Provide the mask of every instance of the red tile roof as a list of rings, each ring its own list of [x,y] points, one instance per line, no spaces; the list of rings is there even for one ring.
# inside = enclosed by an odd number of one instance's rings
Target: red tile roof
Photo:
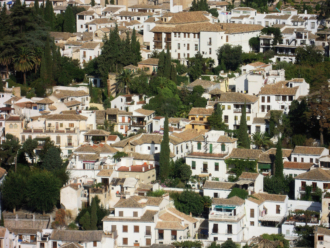
[[[133,165],[129,167],[127,166],[122,166],[117,169],[117,171],[134,172],[143,172],[143,168],[144,168],[144,172],[154,169],[156,168],[151,164],[150,165],[150,170],[147,163],[142,164],[144,165]],[[132,168],[131,169],[131,170],[128,169]]]
[[[313,163],[309,163],[295,162],[284,162],[284,168],[287,169],[297,169],[306,170],[310,169],[313,165]]]
[[[114,141],[119,137],[116,135],[109,135],[107,139],[109,141]]]

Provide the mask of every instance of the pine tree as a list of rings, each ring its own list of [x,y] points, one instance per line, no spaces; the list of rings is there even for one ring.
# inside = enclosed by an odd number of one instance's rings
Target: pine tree
[[[97,202],[95,196],[92,200],[91,209],[90,222],[91,220],[91,230],[97,230]]]
[[[283,164],[282,147],[282,141],[279,137],[276,148],[275,163],[275,177],[283,179],[284,178],[283,171]]]
[[[168,118],[167,114],[166,113],[164,125],[164,130],[163,139],[161,143],[160,160],[160,177],[162,181],[163,181],[168,178],[169,174],[170,164],[170,157],[169,138]]]
[[[171,55],[169,51],[169,47],[167,44],[167,50],[165,58],[164,76],[165,77],[169,79],[170,79],[171,75]]]
[[[222,118],[222,105],[218,104],[215,111],[212,114],[208,119],[208,121],[210,125],[213,130],[225,130],[227,127],[223,121]]]
[[[91,2],[90,2],[92,7],[95,6],[95,0],[91,0]]]
[[[75,22],[75,17],[73,13],[72,8],[69,6],[68,6],[64,14],[64,21],[63,30],[64,32],[68,32],[72,33],[76,31]]]
[[[34,6],[36,14],[39,14],[39,1],[37,0],[34,1]]]
[[[250,149],[250,140],[247,132],[248,132],[247,124],[246,119],[246,103],[245,103],[242,109],[242,112],[240,124],[238,132],[238,141],[241,148]]]
[[[163,77],[164,76],[165,64],[165,54],[163,50],[161,53],[160,51],[158,65],[157,76]]]
[[[170,80],[171,80],[176,83],[177,83],[177,75],[176,66],[172,65],[171,66],[171,73]]]

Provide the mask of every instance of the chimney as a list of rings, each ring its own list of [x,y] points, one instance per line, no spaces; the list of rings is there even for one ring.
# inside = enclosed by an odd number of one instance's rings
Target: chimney
[[[129,171],[131,171],[131,166],[129,166]]]
[[[192,217],[192,213],[190,211],[190,217]]]
[[[150,163],[148,166],[148,169],[150,169]]]
[[[145,167],[142,167],[142,172],[145,172]]]
[[[306,11],[305,9],[304,14],[307,14],[307,10]]]

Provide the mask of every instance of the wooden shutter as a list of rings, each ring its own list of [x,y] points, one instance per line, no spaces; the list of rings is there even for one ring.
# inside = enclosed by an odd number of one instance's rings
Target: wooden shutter
[[[227,232],[228,234],[232,234],[232,225],[227,225]]]
[[[126,226],[123,226],[123,232],[128,232],[128,226],[124,225]]]
[[[116,230],[116,225],[112,225],[111,228],[111,232],[115,232]]]
[[[138,217],[138,212],[136,211],[133,212],[133,217]]]
[[[134,226],[134,233],[139,233],[139,226]]]
[[[128,238],[123,238],[123,245],[127,245],[128,243]]]
[[[254,218],[254,209],[250,209],[250,218]]]
[[[146,239],[146,245],[149,246],[151,245],[151,239]]]
[[[213,228],[212,233],[218,233],[218,224],[213,224]]]
[[[123,211],[119,211],[119,216],[122,217],[123,217]]]
[[[276,214],[280,214],[280,205],[276,205]]]

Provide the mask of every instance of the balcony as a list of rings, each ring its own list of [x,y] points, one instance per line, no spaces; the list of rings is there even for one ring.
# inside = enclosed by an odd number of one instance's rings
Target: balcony
[[[236,109],[233,109],[234,113],[242,113],[242,109],[240,108]],[[246,113],[251,113],[251,109],[246,108]]]
[[[73,147],[73,143],[71,142],[69,142],[64,145],[67,147]]]
[[[270,46],[273,44],[270,42],[264,42],[260,43],[260,46]]]
[[[203,169],[202,168],[201,173],[208,173],[208,169]]]
[[[237,215],[235,216],[231,213],[223,213],[215,211],[212,211],[209,215],[209,219],[222,220],[227,220],[225,219],[233,220],[237,220],[244,216],[244,214]]]
[[[132,126],[136,126],[134,127],[141,126],[145,126],[146,124],[146,122],[144,121],[140,121],[136,122],[132,122]]]
[[[171,38],[164,38],[164,42],[171,42]]]
[[[154,37],[154,42],[161,42],[162,40],[162,38],[160,37]]]

